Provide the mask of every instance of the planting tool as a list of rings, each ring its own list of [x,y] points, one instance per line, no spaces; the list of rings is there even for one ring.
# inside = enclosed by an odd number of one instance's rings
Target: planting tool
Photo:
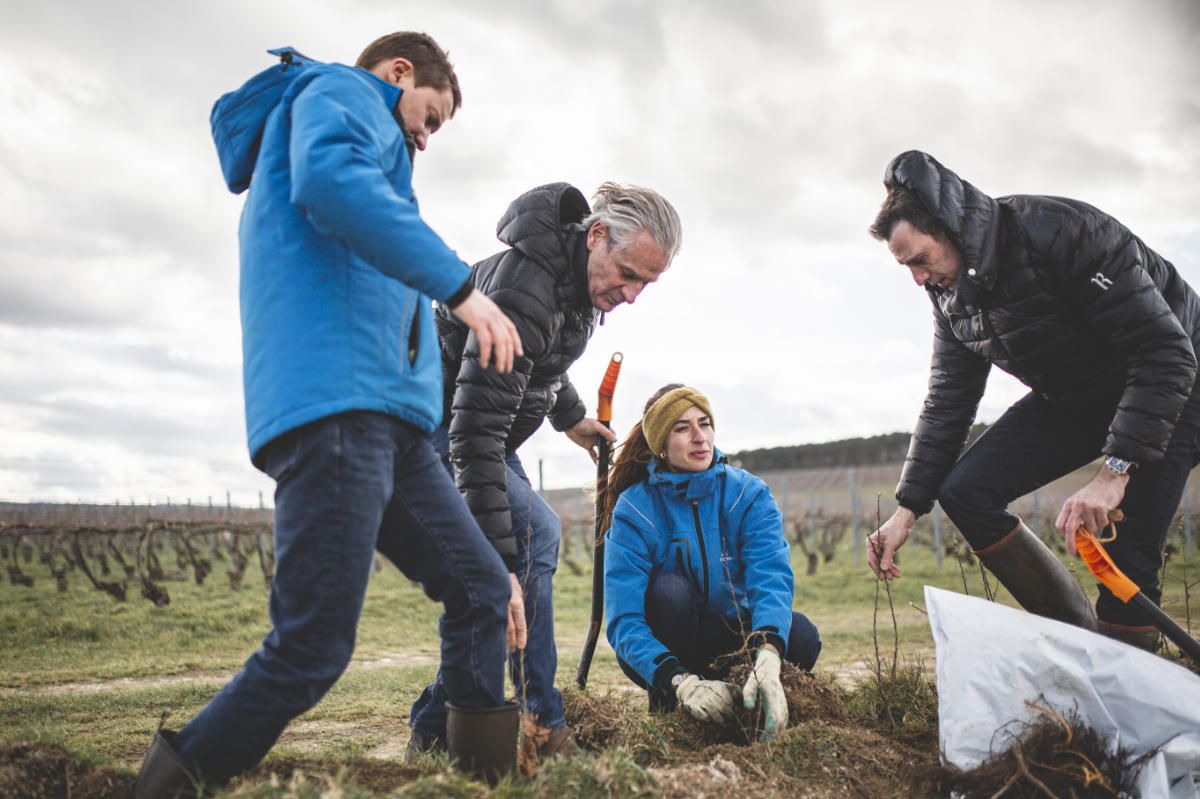
[[[604,593],[604,532],[601,528],[602,520],[600,508],[607,482],[609,467],[609,443],[602,435],[599,439],[599,455],[597,463],[597,484],[596,488],[592,594],[590,622],[576,674],[576,684],[581,690],[585,689],[589,671],[600,633],[603,615]],[[622,352],[613,353],[600,387],[597,411],[597,420],[606,427],[611,427],[613,397],[623,358]]]
[[[1170,640],[1195,662],[1200,665],[1200,644],[1163,611],[1141,592],[1138,586],[1117,567],[1099,539],[1082,527],[1076,533],[1076,545],[1078,553],[1091,573],[1124,603],[1136,606]]]

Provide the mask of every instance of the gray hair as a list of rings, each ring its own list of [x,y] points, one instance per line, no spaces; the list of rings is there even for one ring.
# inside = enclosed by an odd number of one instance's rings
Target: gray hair
[[[592,199],[593,212],[581,221],[584,227],[589,228],[598,221],[604,224],[608,231],[611,247],[619,250],[627,246],[641,229],[647,230],[656,243],[667,253],[669,259],[673,259],[680,250],[682,239],[681,223],[677,212],[667,200],[651,189],[607,181],[600,185]]]

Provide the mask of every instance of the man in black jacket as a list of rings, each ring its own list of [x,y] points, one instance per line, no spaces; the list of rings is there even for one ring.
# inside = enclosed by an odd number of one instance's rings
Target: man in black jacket
[[[989,197],[926,154],[910,150],[893,159],[884,176],[888,195],[870,230],[926,290],[933,306],[935,333],[929,388],[897,490],[898,510],[867,540],[870,565],[880,578],[900,576],[894,557],[916,519],[938,501],[983,561],[1026,610],[1153,649],[1158,631],[1101,585],[1095,612],[1066,568],[1006,506],[1011,501],[1103,455],[1105,459],[1093,479],[1064,503],[1056,523],[1073,555],[1077,529],[1099,532],[1119,505],[1126,517],[1109,549],[1117,565],[1156,603],[1162,595],[1158,577],[1166,531],[1177,509],[1190,471],[1200,460],[1200,393],[1195,389],[1200,338],[1200,300],[1172,266],[1113,218],[1080,201],[1042,196]],[[1012,406],[959,458],[993,364],[1025,383],[1032,391]]]
[[[563,182],[535,188],[515,200],[498,223],[497,236],[509,248],[473,266],[473,285],[496,303],[515,322],[525,351],[509,375],[484,369],[476,336],[443,307],[436,314],[444,370],[446,421],[433,439],[452,464],[461,495],[509,569],[514,589],[509,611],[516,628],[527,621],[527,637],[510,641],[512,674],[522,704],[542,728],[534,734],[543,755],[551,755],[570,743],[559,690],[553,686],[556,668],[551,579],[556,568],[561,529],[557,516],[532,488],[515,451],[549,416],[552,426],[594,454],[600,435],[615,443],[614,433],[586,414],[585,406],[566,375],[569,367],[582,354],[597,322],[619,305],[631,302],[666,269],[680,248],[681,226],[674,208],[657,193],[640,187],[606,183],[597,190],[591,209],[579,190]],[[439,675],[412,707],[410,753],[442,746],[445,734],[445,695]]]

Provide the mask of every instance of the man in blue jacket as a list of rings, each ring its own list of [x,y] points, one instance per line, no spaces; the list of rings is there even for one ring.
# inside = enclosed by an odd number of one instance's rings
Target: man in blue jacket
[[[484,361],[504,373],[523,352],[515,327],[493,302],[472,287],[469,269],[421,219],[411,184],[412,158],[462,104],[457,79],[444,51],[425,34],[397,33],[368,45],[355,67],[310,62],[273,98],[253,82],[218,103],[236,107],[240,124],[214,129],[223,163],[245,163],[243,174],[225,174],[233,190],[250,184],[239,233],[247,430],[253,463],[277,481],[275,519],[276,569],[269,602],[273,628],[237,675],[178,733],[160,731],[143,765],[135,793],[143,798],[195,791],[195,780],[217,784],[256,765],[291,720],[316,704],[349,663],[376,548],[443,606],[442,673],[451,703],[465,711],[502,706],[507,611],[511,590],[504,565],[471,516],[427,438],[442,418],[440,361],[430,298],[450,309],[477,336]]]

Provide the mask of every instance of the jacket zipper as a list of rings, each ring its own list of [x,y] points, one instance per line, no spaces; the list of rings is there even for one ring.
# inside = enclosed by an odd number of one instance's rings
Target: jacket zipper
[[[709,571],[707,555],[702,533],[702,529],[697,500],[692,500],[691,504],[697,540],[700,553],[703,573],[703,594],[705,607],[709,600]]]

